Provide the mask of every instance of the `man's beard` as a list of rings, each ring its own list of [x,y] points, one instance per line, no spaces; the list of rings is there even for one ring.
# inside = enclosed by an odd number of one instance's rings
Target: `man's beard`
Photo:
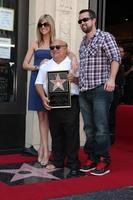
[[[92,31],[92,27],[83,26],[82,28],[81,28],[84,33],[90,33]]]

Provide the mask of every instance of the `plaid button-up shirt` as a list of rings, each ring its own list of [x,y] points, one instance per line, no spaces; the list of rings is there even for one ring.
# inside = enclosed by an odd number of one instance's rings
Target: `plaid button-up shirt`
[[[110,72],[111,61],[116,61],[120,63],[121,59],[120,53],[118,47],[114,38],[110,33],[101,31],[100,29],[97,29],[96,33],[93,38],[89,41],[88,40],[85,35],[82,42],[80,46],[79,53],[80,61],[79,80],[79,87],[80,91],[84,91],[92,89],[106,82],[106,80],[109,78]]]

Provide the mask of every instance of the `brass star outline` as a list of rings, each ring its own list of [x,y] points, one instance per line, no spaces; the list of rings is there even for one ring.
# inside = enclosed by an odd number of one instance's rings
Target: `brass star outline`
[[[12,182],[23,179],[31,177],[38,177],[52,179],[59,180],[61,179],[57,177],[52,175],[53,174],[49,174],[49,172],[54,172],[52,171],[60,170],[58,169],[49,170],[45,168],[37,168],[25,163],[23,163],[19,169],[6,169],[0,170],[0,174],[2,172],[7,173],[14,174],[14,175],[10,181],[11,182]]]

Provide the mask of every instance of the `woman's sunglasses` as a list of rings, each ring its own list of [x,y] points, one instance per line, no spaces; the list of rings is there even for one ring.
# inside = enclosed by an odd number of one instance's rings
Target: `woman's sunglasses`
[[[38,23],[38,27],[41,28],[42,26],[47,27],[51,25],[47,22],[43,22],[45,23]]]

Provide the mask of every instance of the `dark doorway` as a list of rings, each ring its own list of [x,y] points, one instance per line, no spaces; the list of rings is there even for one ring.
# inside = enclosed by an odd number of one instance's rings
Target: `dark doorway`
[[[115,36],[118,43],[124,46],[127,50],[131,52],[132,55],[133,51],[133,16],[132,1],[130,0],[123,1],[119,0],[106,0],[105,25],[105,31],[109,31],[110,32]]]
[[[21,151],[25,145],[25,129],[26,107],[26,96],[27,82],[26,84],[27,78],[26,73],[22,68],[22,64],[24,57],[26,53],[28,42],[28,24],[29,4],[29,0],[0,0],[0,153],[8,152],[14,152]]]
[[[115,36],[118,43],[125,47],[125,49],[133,54],[133,16],[132,1],[130,0],[123,1],[119,0],[89,0],[89,2],[88,7],[94,10],[97,14],[97,28],[107,31],[111,33]]]

